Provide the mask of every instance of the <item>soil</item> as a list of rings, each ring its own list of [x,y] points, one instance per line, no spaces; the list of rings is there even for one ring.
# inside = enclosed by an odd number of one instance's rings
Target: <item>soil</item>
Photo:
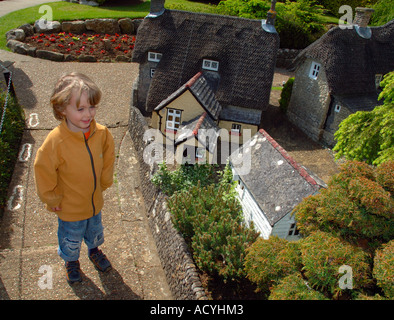
[[[123,34],[107,35],[109,34],[98,34],[91,32],[87,32],[83,34],[75,34],[60,32],[62,33],[49,34],[37,33],[32,36],[29,36],[23,41],[38,50],[43,50],[52,51],[68,55],[68,60],[75,60],[81,55],[88,55],[94,57],[100,62],[104,62],[119,61],[119,56],[122,57],[121,61],[130,61],[135,41],[135,36],[131,35]]]

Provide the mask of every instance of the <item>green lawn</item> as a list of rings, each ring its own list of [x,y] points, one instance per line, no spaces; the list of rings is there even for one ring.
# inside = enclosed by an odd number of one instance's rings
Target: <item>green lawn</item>
[[[67,21],[81,19],[81,20],[97,18],[122,18],[126,17],[135,18],[143,18],[149,13],[150,1],[146,1],[139,4],[126,6],[112,7],[93,7],[65,2],[59,2],[45,3],[52,8],[53,16],[53,20],[60,21]],[[10,30],[26,23],[33,23],[40,18],[43,14],[38,12],[41,5],[40,5],[16,11],[6,15],[0,18],[0,49],[8,50],[6,43],[5,33]],[[165,8],[172,9],[185,10],[199,12],[214,12],[215,6],[210,5],[193,1],[181,0],[166,0]]]

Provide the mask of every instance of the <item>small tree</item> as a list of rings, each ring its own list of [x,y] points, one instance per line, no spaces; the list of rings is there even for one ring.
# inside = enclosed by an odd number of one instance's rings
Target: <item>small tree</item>
[[[269,300],[327,300],[327,298],[321,293],[313,289],[309,286],[307,281],[302,277],[301,273],[294,273],[287,276],[280,281],[279,284],[275,285],[271,291],[269,298]]]
[[[381,249],[377,250],[374,260],[374,265],[373,274],[377,281],[378,286],[382,288],[385,294],[388,299],[394,299],[394,240],[391,241],[383,245]]]
[[[385,243],[394,237],[394,199],[387,189],[392,187],[392,177],[394,169],[394,161],[387,162],[382,169],[377,170],[364,163],[349,161],[342,166],[340,173],[332,177],[327,189],[322,190],[319,194],[307,198],[303,201],[293,210],[301,233],[306,236],[317,230],[331,233],[358,244],[365,240],[371,244]]]
[[[371,111],[359,111],[349,116],[339,124],[339,128],[335,134],[335,139],[338,141],[333,150],[338,152],[336,155],[336,160],[343,156],[347,159],[352,160],[364,161],[370,164],[378,165],[388,160],[394,160],[394,71],[386,75],[381,83],[383,90],[379,96],[379,100],[384,99],[384,104],[376,107]]]
[[[339,268],[344,265],[349,265],[352,269],[353,289],[360,289],[371,282],[370,275],[370,267],[368,261],[368,255],[360,249],[342,241],[338,238],[324,232],[316,231],[301,241],[301,254],[304,273],[310,284],[316,289],[320,291],[326,291],[334,295],[340,294],[342,290],[338,283],[341,276],[339,272]]]
[[[247,273],[247,277],[258,286],[259,290],[268,293],[271,286],[278,283],[282,278],[295,272],[299,272],[301,269],[301,257],[297,242],[290,242],[276,236],[272,236],[267,240],[260,238],[247,250],[247,254],[245,260],[245,269]]]

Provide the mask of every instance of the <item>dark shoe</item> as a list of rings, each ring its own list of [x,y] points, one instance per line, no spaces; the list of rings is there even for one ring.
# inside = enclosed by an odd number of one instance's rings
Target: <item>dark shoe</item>
[[[104,253],[99,249],[96,249],[98,250],[94,253],[89,254],[89,258],[93,263],[94,264],[96,269],[102,272],[106,272],[112,269],[111,263],[109,261]]]
[[[78,259],[77,261],[67,261],[65,264],[67,273],[66,276],[67,280],[69,284],[72,284],[76,282],[82,282],[80,266]]]

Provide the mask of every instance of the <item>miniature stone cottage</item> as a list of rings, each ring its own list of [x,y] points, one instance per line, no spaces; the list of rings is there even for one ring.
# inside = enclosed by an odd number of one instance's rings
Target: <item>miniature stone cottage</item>
[[[242,134],[242,130],[247,129],[257,132],[262,113],[268,106],[279,42],[279,37],[274,28],[272,16],[268,19],[261,21],[209,14],[196,13],[164,9],[164,0],[152,0],[150,13],[139,26],[132,61],[139,63],[139,75],[133,87],[133,104],[146,116],[155,116],[151,114],[156,109],[162,120],[161,130],[170,130],[177,131],[179,127],[204,113],[203,107],[196,110],[187,105],[168,106],[168,101],[183,90],[185,85],[200,72],[202,77],[211,77],[212,73],[216,74],[217,81],[214,90],[214,99],[220,107],[220,112],[213,117],[209,114],[210,119],[220,128],[225,128],[231,133]],[[152,127],[159,128],[158,119],[152,119]],[[166,127],[169,125],[178,125],[178,127]],[[176,124],[172,119],[176,119]]]
[[[305,197],[316,194],[326,184],[296,163],[278,143],[261,128],[254,136],[237,151],[231,155],[230,162],[233,172],[234,180],[239,182],[236,189],[243,211],[244,219],[249,225],[252,220],[256,230],[260,232],[261,237],[267,239],[272,235],[289,240],[298,240],[300,236],[292,211]]]
[[[365,110],[369,111],[382,102],[377,100],[379,92],[379,84],[384,74],[394,70],[394,20],[380,27],[367,27],[372,10],[365,8],[357,8],[356,18],[351,28],[345,29],[338,27],[332,29],[315,42],[302,51],[295,60],[296,71],[292,94],[287,113],[289,119],[315,141],[320,141],[330,146],[335,145],[334,134],[337,130],[340,122],[354,112]]]

